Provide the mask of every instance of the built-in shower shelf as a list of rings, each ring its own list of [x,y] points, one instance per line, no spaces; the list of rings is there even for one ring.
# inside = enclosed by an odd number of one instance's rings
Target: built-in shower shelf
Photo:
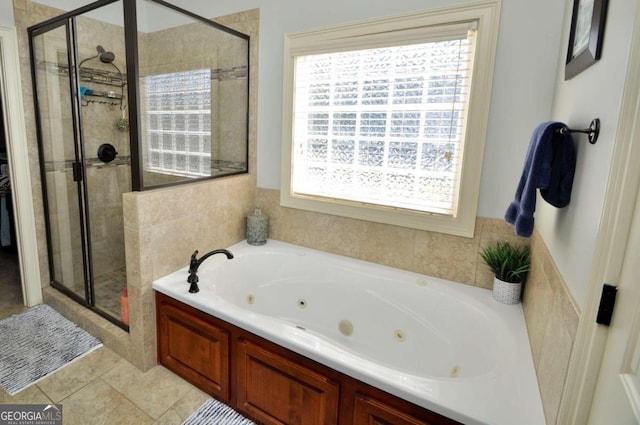
[[[82,67],[80,70],[80,79],[82,83],[95,83],[123,87],[126,83],[126,74],[122,74],[115,72],[105,70],[86,67]],[[67,77],[69,74],[69,65],[59,64],[42,60],[37,63],[38,67],[44,68],[49,73]]]
[[[81,82],[86,82],[102,84],[115,86],[120,87],[124,86],[126,82],[126,75],[104,70],[83,67],[80,71],[80,78]]]
[[[83,96],[105,97],[104,98],[120,100],[124,97],[120,94],[116,93],[113,91],[103,91],[97,90],[87,89]]]
[[[105,163],[97,158],[87,158],[85,164],[87,168],[93,167],[97,168],[110,167],[121,165],[131,166],[131,157],[128,155],[118,155],[114,160],[108,163]],[[73,170],[73,166],[74,160],[64,160],[60,161],[45,161],[45,172],[62,172],[71,173]]]

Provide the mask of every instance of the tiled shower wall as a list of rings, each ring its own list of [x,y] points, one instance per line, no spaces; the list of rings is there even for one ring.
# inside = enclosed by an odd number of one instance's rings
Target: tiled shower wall
[[[211,116],[210,147],[212,159],[227,162],[246,162],[246,148],[239,141],[243,140],[246,134],[245,115],[239,112],[245,110],[246,98],[245,86],[248,77],[246,67],[237,65],[246,63],[247,54],[244,40],[219,30],[198,22],[138,35],[140,84],[141,98],[145,98],[145,90],[144,77],[148,76],[203,69],[211,70]],[[152,185],[175,181],[175,177],[160,173],[146,172],[144,178],[145,184]],[[143,138],[148,128],[144,119],[141,123]],[[142,101],[140,107],[144,118],[146,104]],[[176,55],[177,50],[181,55]]]

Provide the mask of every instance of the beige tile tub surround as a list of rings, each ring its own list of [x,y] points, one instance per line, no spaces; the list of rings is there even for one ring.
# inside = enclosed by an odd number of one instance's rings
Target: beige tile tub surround
[[[474,238],[469,238],[353,219],[283,207],[279,206],[280,192],[277,190],[257,188],[256,202],[269,217],[269,237],[275,239],[351,257],[485,288],[492,288],[493,276],[479,256],[480,247],[497,240],[506,240],[519,244],[527,244],[528,240],[515,235],[512,227],[501,219],[477,217]]]
[[[497,240],[504,240],[519,244],[530,243],[532,250],[532,267],[524,287],[523,307],[547,424],[555,424],[561,396],[579,320],[579,312],[569,294],[565,283],[540,235],[536,230],[530,240],[515,236],[512,226],[500,219],[477,217],[474,238],[467,238],[345,218],[281,207],[279,203],[279,191],[258,188],[256,202],[270,218],[269,234],[271,238],[309,247],[455,281],[486,288],[492,288],[493,276],[478,254],[480,247]]]
[[[580,314],[568,291],[567,287],[539,233],[535,231],[531,239],[532,257],[532,268],[527,279],[523,303],[525,317],[547,424],[555,425],[561,396],[563,390],[571,353],[576,336]]]

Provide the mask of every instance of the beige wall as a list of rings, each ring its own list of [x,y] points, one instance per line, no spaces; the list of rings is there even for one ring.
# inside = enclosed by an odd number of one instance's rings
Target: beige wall
[[[538,379],[547,425],[555,424],[561,397],[580,318],[579,310],[569,293],[567,286],[556,265],[540,233],[536,230],[531,238],[532,258],[532,268],[528,276],[524,294],[523,305],[534,363]]]

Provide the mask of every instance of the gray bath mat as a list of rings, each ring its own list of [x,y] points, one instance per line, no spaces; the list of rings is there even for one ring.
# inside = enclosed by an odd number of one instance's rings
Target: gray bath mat
[[[181,425],[255,425],[255,423],[241,415],[230,407],[214,399],[209,399]]]
[[[73,361],[102,346],[101,342],[65,318],[47,305],[41,304],[19,314],[14,315],[0,321],[0,384],[11,396],[33,384]]]

